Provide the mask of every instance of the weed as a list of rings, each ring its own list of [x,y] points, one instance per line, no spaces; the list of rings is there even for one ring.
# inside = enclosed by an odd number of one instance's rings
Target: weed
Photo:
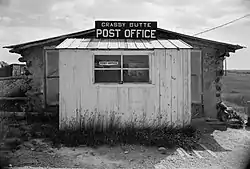
[[[42,125],[39,127],[31,127],[33,131],[31,132],[33,137],[44,137],[52,141],[55,146],[62,144],[66,146],[73,146],[84,145],[94,147],[103,145],[107,145],[112,146],[124,144],[138,144],[148,146],[164,146],[170,148],[180,146],[186,149],[192,148],[195,144],[195,142],[199,140],[200,136],[199,132],[194,128],[190,126],[184,127],[184,128],[164,127],[152,129],[148,127],[149,128],[138,128],[131,126],[120,128],[115,126],[111,126],[105,129],[105,131],[101,132],[92,128],[71,129],[59,130],[57,128],[50,125]],[[39,131],[40,135],[35,135]]]
[[[4,144],[5,139],[8,133],[9,129],[6,123],[6,119],[5,119],[1,117],[0,118],[0,169],[2,169],[6,167],[8,167],[9,163],[9,159],[6,154],[3,150],[3,148],[2,148]]]

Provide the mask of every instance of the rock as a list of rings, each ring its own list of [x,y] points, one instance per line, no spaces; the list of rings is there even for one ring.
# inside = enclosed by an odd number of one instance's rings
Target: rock
[[[23,145],[24,146],[29,149],[33,148],[34,147],[33,144],[32,144],[29,142],[24,142]]]
[[[46,151],[49,153],[54,153],[54,151],[51,147],[49,150]]]
[[[45,150],[45,149],[41,147],[37,147],[36,150],[36,152],[44,152]]]
[[[91,155],[94,156],[95,156],[95,153],[94,152],[90,152]]]
[[[22,145],[18,145],[16,148],[16,150],[20,150],[22,147]]]
[[[161,154],[166,154],[167,149],[164,147],[159,147],[158,150]]]

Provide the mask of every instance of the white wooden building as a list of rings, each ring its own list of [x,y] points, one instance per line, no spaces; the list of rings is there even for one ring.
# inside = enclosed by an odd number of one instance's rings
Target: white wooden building
[[[93,38],[87,39],[72,39],[68,38],[55,48],[59,51],[59,94],[60,128],[86,126],[93,127],[100,126],[103,131],[110,123],[124,127],[131,125],[138,127],[155,127],[171,125],[176,126],[184,126],[190,124],[191,118],[191,62],[190,57],[192,47],[181,40],[158,39],[154,40],[108,39],[97,39]]]

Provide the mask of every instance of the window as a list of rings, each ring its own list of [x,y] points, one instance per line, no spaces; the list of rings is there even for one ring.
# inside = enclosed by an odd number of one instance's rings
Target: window
[[[149,75],[149,56],[147,55],[95,55],[94,61],[95,63],[94,73],[94,77],[95,83],[148,83],[150,82]]]
[[[50,106],[58,105],[59,103],[59,52],[55,50],[46,50],[46,58],[45,56],[46,62],[46,104]]]
[[[191,53],[191,94],[192,102],[195,103],[201,103],[201,98],[202,90],[201,92],[202,87],[201,78],[202,78],[201,74],[202,72],[201,63],[202,65],[201,58],[201,51],[195,50],[194,49]]]

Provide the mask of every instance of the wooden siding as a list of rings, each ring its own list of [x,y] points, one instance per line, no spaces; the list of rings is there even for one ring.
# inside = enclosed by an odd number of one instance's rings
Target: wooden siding
[[[100,126],[103,131],[109,124],[114,123],[118,124],[122,127],[128,125],[133,124],[137,127],[155,127],[168,125],[181,126],[189,124],[191,120],[191,83],[190,50],[186,49],[184,50],[155,50],[151,57],[150,66],[151,70],[152,84],[115,84],[111,85],[97,84],[93,84],[93,52],[85,50],[61,50],[59,58],[60,94],[59,103],[60,101],[60,128],[69,127],[80,127],[78,125],[95,127]]]

